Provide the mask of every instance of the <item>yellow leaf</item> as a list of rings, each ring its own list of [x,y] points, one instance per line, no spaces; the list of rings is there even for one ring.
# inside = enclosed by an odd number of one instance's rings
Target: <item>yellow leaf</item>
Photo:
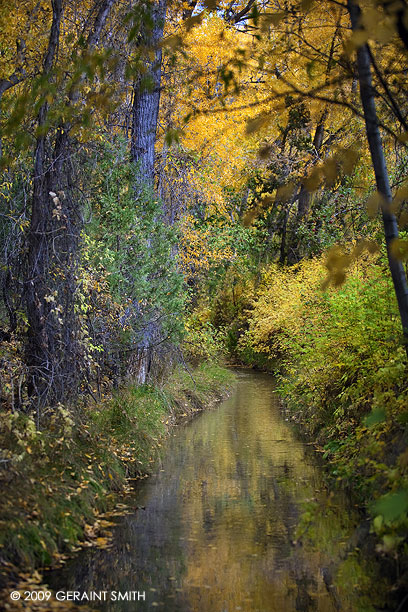
[[[375,192],[369,197],[366,204],[367,208],[368,217],[373,218],[377,215],[378,211],[382,204],[384,200],[382,196],[379,192]]]
[[[304,185],[307,190],[307,191],[312,192],[316,191],[320,185],[321,181],[321,172],[322,172],[321,168],[314,168],[308,177],[304,180]]]
[[[400,216],[399,219],[400,226],[403,227],[408,224],[408,211],[403,211]]]
[[[326,181],[326,183],[330,186],[334,184],[337,178],[338,174],[338,166],[337,161],[333,158],[326,160],[322,168]]]
[[[285,202],[289,201],[292,197],[296,188],[296,185],[292,182],[288,182],[287,184],[283,185],[278,188],[276,197],[278,201]]]
[[[346,54],[350,56],[357,49],[364,45],[368,40],[369,36],[367,30],[357,30],[352,33],[350,38],[345,42],[345,50]]]
[[[246,130],[246,132],[248,135],[260,130],[263,127],[270,121],[270,117],[269,117],[265,115],[258,115],[258,116],[254,118],[247,121]]]
[[[96,544],[101,547],[106,545],[108,543],[108,539],[105,537],[98,537],[96,540]]]
[[[392,241],[390,249],[391,253],[395,259],[400,260],[404,260],[408,258],[408,241],[397,238]]]

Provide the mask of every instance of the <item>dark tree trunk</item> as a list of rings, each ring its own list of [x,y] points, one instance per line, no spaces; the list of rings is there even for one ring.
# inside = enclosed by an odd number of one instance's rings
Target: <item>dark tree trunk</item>
[[[37,140],[35,151],[32,207],[29,233],[28,238],[28,270],[25,289],[28,321],[28,335],[26,351],[26,357],[29,374],[28,390],[31,397],[35,396],[38,402],[44,401],[48,390],[52,387],[53,380],[52,361],[52,340],[53,330],[49,329],[50,303],[46,301],[47,293],[46,277],[49,271],[50,247],[52,243],[52,229],[49,222],[52,217],[52,199],[48,192],[52,191],[47,170],[46,139],[46,134],[41,134]],[[50,79],[58,48],[63,8],[61,0],[52,0],[53,17],[49,41],[43,68],[43,76]],[[48,102],[43,102],[38,115],[38,129],[44,128],[48,115]]]
[[[310,193],[303,184],[302,184],[299,196],[298,207],[296,218],[297,223],[300,223],[307,215],[309,211],[310,199],[311,194]],[[316,157],[319,158],[320,153],[323,141],[326,120],[328,115],[328,111],[329,110],[325,109],[316,128],[313,140],[313,148],[316,154]]]
[[[311,197],[311,193],[307,189],[304,184],[302,184],[299,191],[297,212],[294,221],[294,225],[290,234],[290,242],[288,250],[287,260],[289,264],[297,263],[302,257],[301,249],[297,235],[297,230],[299,226],[308,215],[310,207]],[[313,139],[313,148],[316,154],[316,160],[319,159],[320,152],[322,147],[325,129],[325,125],[328,114],[328,109],[325,109],[322,114],[317,125]]]
[[[408,354],[408,288],[406,276],[402,263],[393,256],[391,249],[393,241],[398,238],[398,229],[396,217],[390,210],[390,205],[392,197],[385,157],[380,133],[372,81],[370,55],[368,47],[366,44],[357,49],[357,62],[361,100],[364,112],[367,138],[369,146],[375,175],[377,190],[383,197],[382,216],[388,257],[388,261],[398,305],[404,335],[405,347]],[[348,9],[353,30],[359,29],[360,7],[352,0],[348,0]]]
[[[296,217],[296,223],[299,224],[308,215],[311,195],[304,185],[302,184],[299,195],[298,206]],[[328,114],[327,108],[323,113],[316,128],[313,140],[313,148],[318,159],[323,141],[325,124]]]
[[[162,39],[166,13],[166,0],[158,0],[150,6],[151,14],[151,28],[146,28],[139,43],[153,53],[153,58],[144,62],[145,72],[137,78],[133,86],[131,153],[131,158],[135,168],[134,179],[135,199],[140,200],[144,194],[150,194],[152,198],[155,185],[155,149],[161,87],[161,72],[162,52],[160,44]],[[137,348],[137,382],[144,385],[148,379],[155,347],[161,342],[160,325],[156,322],[161,319],[156,311],[152,310],[147,313],[140,312],[142,328]]]
[[[287,244],[288,232],[288,223],[292,208],[298,196],[296,190],[290,199],[284,204],[283,215],[283,219],[281,233],[281,239],[280,252],[279,263],[283,265],[286,263],[290,263],[288,253],[288,249],[291,246]]]
[[[283,211],[283,218],[281,232],[281,241],[280,248],[279,262],[282,266],[286,263],[286,259],[287,255],[286,248],[287,228],[289,216],[289,208],[290,207],[286,206]]]
[[[48,103],[44,102],[40,109],[37,122],[41,134],[37,140],[35,152],[32,207],[28,243],[28,266],[25,284],[25,296],[29,326],[26,350],[26,360],[29,374],[28,392],[38,411],[41,406],[61,401],[77,393],[83,368],[83,351],[80,347],[78,315],[75,311],[75,295],[78,289],[77,278],[77,252],[82,221],[81,212],[73,193],[74,183],[72,157],[75,148],[69,136],[71,124],[59,125],[52,145],[52,128],[45,129],[49,113]],[[53,18],[48,47],[44,61],[43,76],[50,80],[57,57],[64,0],[52,0]],[[105,0],[100,6],[86,44],[87,52],[97,44],[111,7],[115,0]],[[76,103],[80,94],[80,86],[86,77],[84,73],[70,90],[68,104]]]

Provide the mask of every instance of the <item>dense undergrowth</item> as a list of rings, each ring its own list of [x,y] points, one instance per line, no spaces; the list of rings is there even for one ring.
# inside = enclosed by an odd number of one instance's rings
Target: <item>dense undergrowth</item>
[[[353,493],[357,502],[367,510],[372,520],[372,531],[378,535],[378,551],[406,557],[408,553],[407,537],[408,483],[408,391],[406,354],[402,345],[397,306],[383,256],[367,254],[358,258],[349,268],[345,282],[337,287],[325,286],[327,256],[316,257],[287,268],[274,264],[265,267],[260,280],[234,287],[239,299],[233,316],[222,306],[228,302],[228,285],[221,288],[212,310],[198,309],[194,320],[208,318],[204,326],[211,338],[224,342],[233,360],[273,371],[278,374],[280,392],[292,417],[313,442],[328,462],[331,474],[339,483]]]
[[[2,508],[0,528],[0,544],[2,552],[3,583],[22,570],[50,565],[74,549],[80,541],[86,540],[103,546],[106,540],[98,531],[104,524],[97,515],[112,508],[120,493],[127,492],[130,478],[142,478],[148,475],[160,451],[161,444],[170,426],[223,397],[232,383],[233,377],[230,372],[216,365],[203,364],[190,373],[180,367],[163,386],[125,386],[113,395],[95,404],[88,403],[69,408],[59,406],[47,415],[47,426],[37,432],[34,417],[20,413],[7,412],[1,415],[1,435],[3,454],[0,470],[2,497]]]

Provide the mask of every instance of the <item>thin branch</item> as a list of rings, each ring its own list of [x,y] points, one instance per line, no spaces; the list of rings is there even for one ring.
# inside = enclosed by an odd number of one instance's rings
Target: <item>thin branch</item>
[[[255,3],[255,0],[249,0],[246,6],[238,13],[233,13],[230,7],[231,7],[232,2],[226,12],[225,19],[227,22],[231,22],[237,24],[245,18],[247,18],[249,12],[252,7]],[[229,16],[228,14],[229,11]]]
[[[380,71],[374,57],[370,47],[367,42],[367,47],[372,65],[377,76],[387,95],[395,115],[402,125],[407,132],[408,130],[408,125],[399,108],[396,102],[388,85]]]
[[[20,83],[21,82],[25,79],[25,75],[24,72],[20,71],[16,71],[7,79],[1,79],[0,82],[0,98],[4,92]]]

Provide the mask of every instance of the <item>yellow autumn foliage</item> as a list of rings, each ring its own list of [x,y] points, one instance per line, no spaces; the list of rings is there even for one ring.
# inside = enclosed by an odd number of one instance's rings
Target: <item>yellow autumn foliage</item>
[[[194,223],[194,218],[190,215],[185,215],[182,222],[181,229],[181,239],[179,256],[179,260],[182,270],[186,277],[193,276],[203,271],[208,271],[210,267],[225,262],[233,260],[237,256],[229,245],[213,245],[214,230],[210,227],[197,227]]]
[[[289,268],[283,268],[275,264],[270,265],[264,272],[260,288],[250,313],[248,330],[240,339],[239,344],[242,351],[249,345],[253,351],[261,353],[271,359],[286,357],[302,351],[312,342],[317,345],[324,334],[328,334],[329,316],[336,327],[334,333],[337,352],[352,343],[353,335],[359,333],[363,337],[369,314],[364,312],[373,290],[373,286],[377,283],[379,305],[379,311],[371,313],[371,323],[376,326],[376,319],[386,316],[380,309],[389,308],[389,325],[394,326],[395,314],[395,306],[392,293],[388,286],[388,279],[379,264],[380,254],[368,254],[361,256],[349,265],[344,285],[337,287],[329,286],[327,280],[333,254],[330,252],[319,257],[307,260]],[[349,325],[354,318],[359,322],[360,329],[350,330]],[[329,339],[326,348],[330,352]],[[345,330],[342,335],[340,327]]]
[[[270,265],[264,273],[260,289],[254,304],[249,323],[249,331],[239,340],[242,348],[249,343],[255,351],[263,353],[272,358],[280,356],[285,348],[285,337],[296,338],[307,322],[303,307],[304,303],[316,303],[320,298],[320,286],[327,272],[323,258],[308,259],[289,269],[284,269],[275,264]]]

